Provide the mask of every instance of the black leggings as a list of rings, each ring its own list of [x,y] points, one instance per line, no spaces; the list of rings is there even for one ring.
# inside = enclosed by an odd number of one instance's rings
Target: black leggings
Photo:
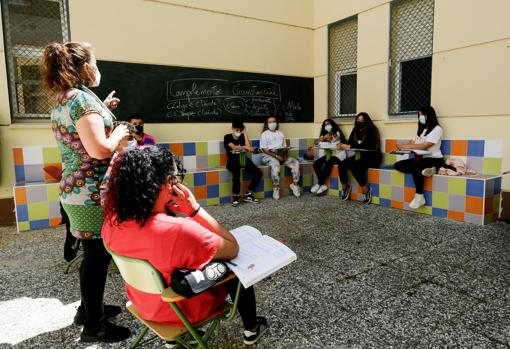
[[[353,176],[360,186],[364,186],[367,184],[368,178],[367,174],[368,168],[378,167],[381,161],[381,157],[378,155],[368,156],[370,155],[362,155],[360,159],[356,160],[355,156],[347,158],[346,160],[342,161],[339,167],[339,175],[341,183],[344,185],[348,183],[348,170],[350,169]]]
[[[85,327],[96,327],[103,319],[103,298],[107,274],[108,267],[112,256],[105,249],[102,239],[91,239],[89,240],[82,240],[83,252],[84,257],[80,267],[80,276],[81,304],[85,312],[86,318]]]
[[[255,191],[262,177],[262,171],[255,165],[251,159],[247,157],[246,160],[245,167],[247,171],[251,177],[251,181],[248,188],[249,191]],[[240,181],[241,169],[238,159],[234,159],[228,164],[227,168],[232,174],[232,193],[235,195],[239,195],[241,185]]]
[[[242,320],[244,329],[248,330],[252,330],[257,326],[256,311],[256,302],[254,288],[250,287],[246,289],[241,284],[240,296],[238,306],[238,311]],[[234,279],[227,282],[226,286],[232,301],[234,301],[237,287],[238,283],[238,279]]]
[[[413,159],[408,159],[399,161],[394,164],[394,168],[399,171],[405,173],[412,173],[414,182],[416,189],[416,194],[423,194],[424,186],[424,177],[422,174],[422,170],[426,168],[435,167],[437,171],[440,167],[444,167],[445,163],[443,158],[429,158],[417,157]]]
[[[322,157],[318,159],[313,163],[313,167],[315,172],[318,179],[318,185],[324,185],[326,180],[330,175],[332,169],[334,165],[338,165],[341,163],[340,159],[336,156],[331,156],[329,160],[326,160],[326,156],[322,156]]]

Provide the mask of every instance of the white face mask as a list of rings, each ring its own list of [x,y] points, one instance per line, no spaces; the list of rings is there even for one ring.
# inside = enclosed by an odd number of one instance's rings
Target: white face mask
[[[99,86],[101,79],[101,75],[97,67],[98,66],[94,66],[95,74],[95,80],[92,84],[91,87],[95,87]]]
[[[234,132],[234,136],[237,138],[239,138],[242,134],[242,132]]]
[[[275,122],[270,122],[272,123],[268,123],[268,128],[272,131],[274,131],[276,129],[277,125]]]
[[[426,122],[426,116],[422,114],[420,115],[419,116],[419,121],[421,124],[425,124]]]
[[[134,140],[128,141],[127,145],[125,149],[127,150],[134,149],[137,147],[137,141],[133,139]]]
[[[328,124],[324,126],[325,131],[327,132],[331,132],[332,128],[332,125]]]

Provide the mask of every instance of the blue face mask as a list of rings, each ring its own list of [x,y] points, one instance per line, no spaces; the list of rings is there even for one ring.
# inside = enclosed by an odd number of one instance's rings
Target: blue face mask
[[[276,123],[272,122],[273,123],[268,123],[268,128],[272,131],[274,131],[276,129],[277,125]]]

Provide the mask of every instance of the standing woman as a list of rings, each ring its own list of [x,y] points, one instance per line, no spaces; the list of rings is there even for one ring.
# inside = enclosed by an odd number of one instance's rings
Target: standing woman
[[[112,342],[124,340],[130,336],[130,330],[106,321],[121,312],[120,307],[103,305],[103,297],[108,267],[111,257],[104,248],[100,233],[103,222],[103,211],[100,205],[99,187],[103,179],[113,153],[119,144],[129,133],[125,125],[121,125],[112,130],[114,117],[109,108],[115,108],[119,100],[113,97],[112,92],[103,103],[88,87],[99,86],[100,76],[92,46],[87,43],[52,43],[45,47],[43,66],[43,78],[46,89],[55,97],[51,115],[52,128],[65,165],[59,190],[61,203],[70,220],[71,233],[82,241],[84,256],[80,269],[81,304],[74,319],[74,323],[84,326],[80,339],[85,342]]]
[[[408,144],[396,144],[397,150],[406,149],[427,151],[427,154],[417,155],[416,158],[403,160],[399,161],[394,164],[394,168],[399,171],[405,173],[412,173],[416,191],[415,196],[409,205],[410,208],[417,209],[426,204],[423,193],[424,187],[424,176],[431,176],[437,172],[438,168],[444,166],[444,159],[440,148],[443,132],[441,126],[439,125],[435,111],[432,106],[425,106],[420,109],[418,115],[418,127],[416,135]]]
[[[339,147],[344,150],[355,149],[361,149],[367,151],[358,151],[355,155],[348,158],[341,163],[339,167],[339,175],[342,186],[342,200],[346,201],[350,198],[351,187],[348,183],[348,170],[350,169],[352,174],[362,189],[364,196],[363,203],[366,205],[370,204],[372,200],[371,188],[368,184],[368,176],[367,174],[368,168],[379,166],[382,160],[382,156],[380,146],[380,133],[368,114],[365,112],[361,112],[356,117],[354,126],[349,137],[348,144],[341,144]]]
[[[321,194],[328,190],[328,188],[325,184],[326,180],[329,176],[334,165],[339,165],[341,161],[338,156],[338,151],[337,151],[329,157],[325,155],[316,160],[313,164],[314,170],[318,179],[318,183],[311,187],[311,193]],[[325,119],[322,124],[319,137],[315,142],[315,146],[322,142],[327,142],[333,145],[337,145],[341,143],[346,143],[346,138],[334,120],[330,119]]]

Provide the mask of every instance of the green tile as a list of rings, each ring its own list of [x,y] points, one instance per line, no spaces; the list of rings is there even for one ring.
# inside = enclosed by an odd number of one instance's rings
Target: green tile
[[[447,209],[448,209],[448,193],[440,192],[432,192],[432,206],[436,208]]]
[[[208,155],[208,166],[211,167],[219,167],[220,165],[220,155],[218,154],[212,154]]]
[[[431,215],[432,213],[432,207],[430,206],[423,206],[418,209],[415,211],[423,214],[426,214]]]
[[[220,199],[218,198],[209,198],[211,199],[207,199],[207,205],[219,205],[220,203]]]
[[[493,214],[486,214],[485,216],[484,214],[484,219],[483,224],[489,224],[493,222],[494,220]]]
[[[23,222],[18,222],[18,230],[21,231],[26,231],[30,230],[30,225],[28,221],[21,221]]]
[[[272,190],[273,186],[272,181],[271,179],[268,179],[264,180],[264,191],[267,191]]]
[[[231,183],[220,183],[219,186],[219,196],[221,197],[226,196],[230,196],[232,193],[232,187]]]
[[[395,186],[403,187],[404,185],[404,174],[400,172],[396,171],[392,171],[391,176],[391,184]]]
[[[380,198],[389,199],[391,200],[392,196],[392,186],[388,184],[380,184],[379,187],[379,196]]]
[[[255,192],[254,195],[257,199],[261,200],[264,199],[264,192]]]
[[[34,220],[49,219],[49,207],[47,202],[38,202],[34,203],[29,203],[27,204],[28,208],[28,212],[29,220]]]
[[[299,149],[293,149],[289,150],[289,156],[296,159],[299,157]]]
[[[313,176],[311,175],[307,175],[302,177],[303,185],[304,186],[311,186],[313,183]]]
[[[493,196],[493,212],[497,213],[499,217],[500,207],[501,196],[498,194]]]
[[[328,194],[329,195],[335,197],[339,197],[339,193],[341,192],[337,189],[329,189]]]
[[[486,175],[500,175],[501,173],[501,159],[499,158],[484,158],[483,161],[483,174]]]
[[[372,203],[375,204],[379,204],[380,202],[380,198],[378,197],[372,197]]]
[[[58,185],[48,185],[47,188],[47,197],[48,201],[59,201]]]
[[[385,164],[386,164],[390,165],[395,163],[396,161],[396,154],[385,154]]]
[[[454,177],[448,177],[448,192],[449,194],[462,195],[466,195],[466,178]]]
[[[44,163],[60,163],[61,161],[60,152],[59,154],[58,148],[54,147],[43,147],[43,159]]]
[[[306,142],[307,146],[308,146],[314,145],[314,140],[313,138],[310,138],[306,139]]]
[[[197,142],[196,145],[196,155],[208,155],[208,143],[206,142]]]

